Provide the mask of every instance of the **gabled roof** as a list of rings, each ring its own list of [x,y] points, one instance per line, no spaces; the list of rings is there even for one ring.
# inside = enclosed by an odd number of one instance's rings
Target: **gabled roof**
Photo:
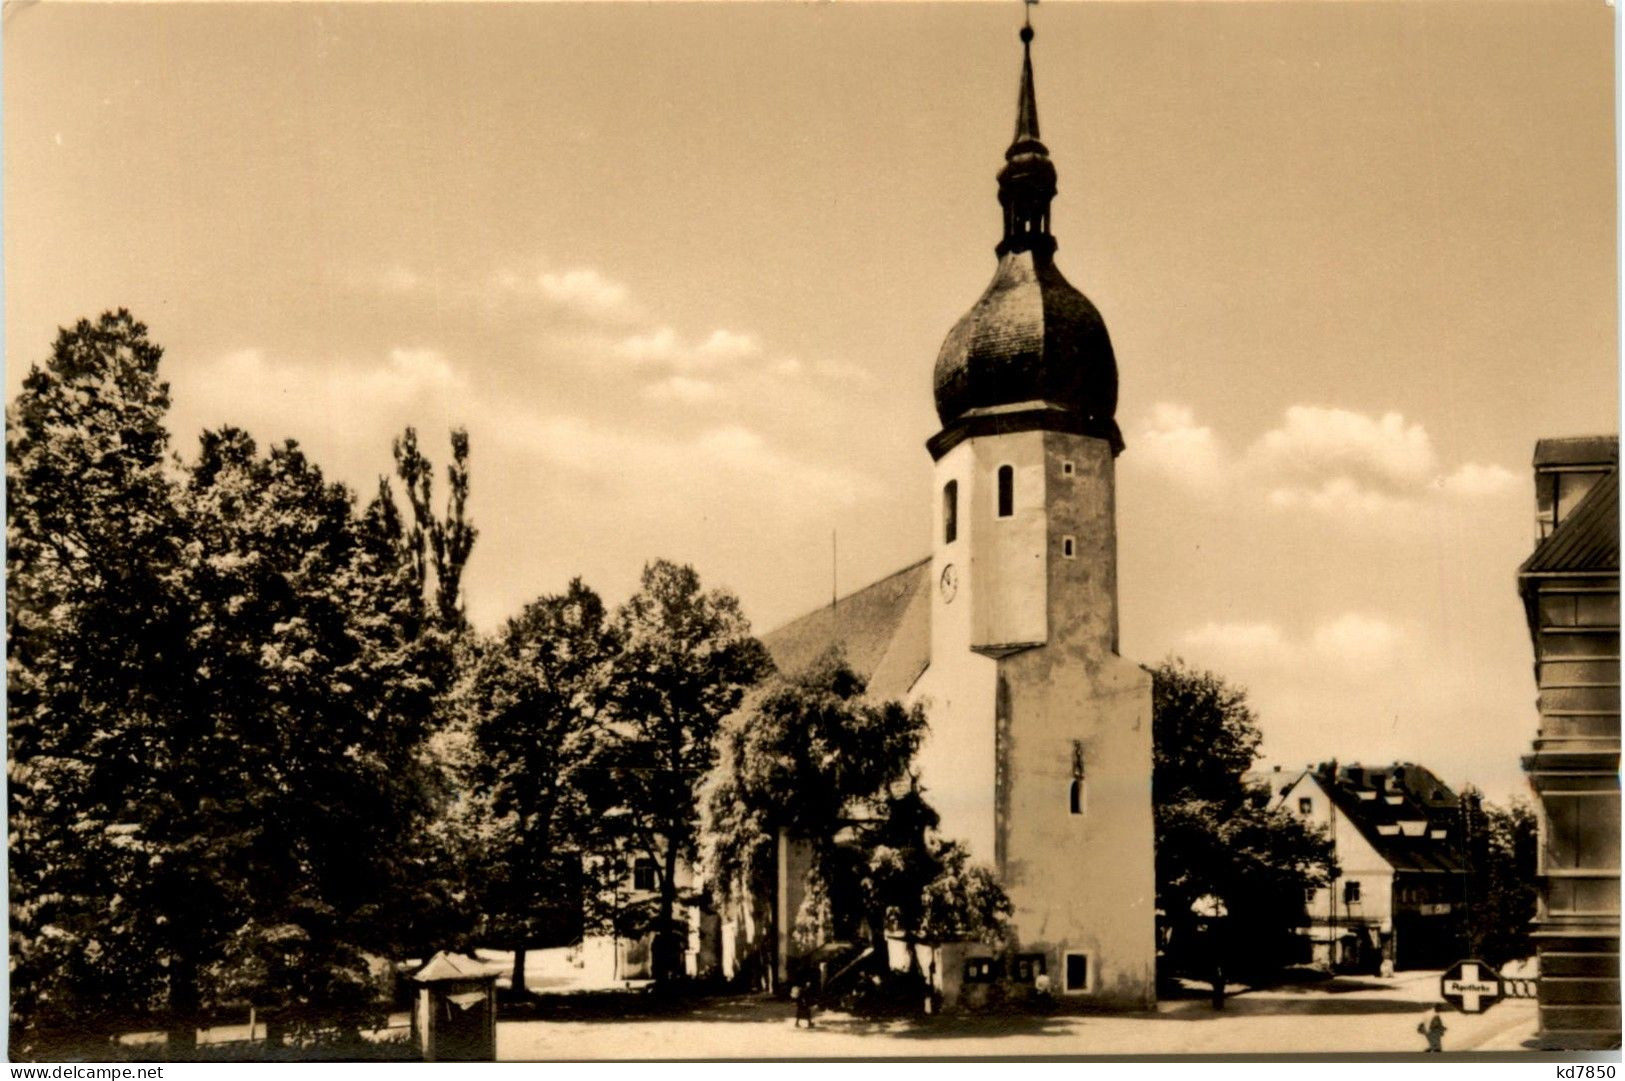
[[[1343,815],[1358,829],[1363,839],[1398,872],[1455,873],[1464,872],[1458,797],[1432,771],[1413,763],[1397,763],[1380,767],[1323,765],[1311,774]],[[1445,831],[1442,839],[1432,836],[1438,830]]]
[[[868,681],[868,694],[875,698],[899,698],[905,695],[928,665],[930,641],[930,558],[926,558],[841,598],[832,606],[824,606],[764,635],[762,640],[780,671],[792,676],[806,669],[833,645],[840,645],[851,668]]]
[[[1618,465],[1618,435],[1599,436],[1559,437],[1541,439],[1537,441],[1532,465],[1537,469],[1559,466]]]
[[[1619,571],[1619,517],[1617,483],[1618,475],[1610,473],[1594,485],[1580,503],[1536,549],[1519,569],[1520,576],[1572,572]]]
[[[481,963],[469,956],[442,951],[435,954],[413,977],[416,982],[435,982],[495,978],[495,974],[489,973]]]

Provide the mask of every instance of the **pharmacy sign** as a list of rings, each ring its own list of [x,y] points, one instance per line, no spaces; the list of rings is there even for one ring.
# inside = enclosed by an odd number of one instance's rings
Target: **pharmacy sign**
[[[1464,1013],[1481,1013],[1504,996],[1503,984],[1498,973],[1492,966],[1477,960],[1464,960],[1447,969],[1441,979],[1440,992],[1443,999]]]

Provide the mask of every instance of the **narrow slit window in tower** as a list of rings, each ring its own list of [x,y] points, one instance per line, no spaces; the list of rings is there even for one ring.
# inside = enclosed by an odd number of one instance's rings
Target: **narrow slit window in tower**
[[[1069,791],[1069,810],[1071,815],[1082,815],[1086,807],[1086,788],[1083,745],[1081,741],[1072,741],[1072,779]]]
[[[999,467],[997,474],[997,482],[998,518],[1011,517],[1013,513],[1013,490],[1014,474],[1013,467],[1009,465],[1004,465]]]
[[[1062,546],[1062,550],[1064,558],[1071,559],[1075,557],[1075,539],[1072,535],[1063,536]]]
[[[949,480],[943,487],[944,544],[951,544],[956,540],[957,532],[957,480]]]

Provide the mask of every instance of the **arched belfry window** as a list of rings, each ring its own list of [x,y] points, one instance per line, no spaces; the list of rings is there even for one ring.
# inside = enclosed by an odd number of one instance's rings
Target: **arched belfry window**
[[[957,498],[958,488],[956,480],[948,480],[943,489],[943,500],[944,544],[951,544],[956,540],[957,532]]]
[[[1009,517],[1013,516],[1014,491],[1014,471],[1011,465],[1003,465],[998,468],[997,475],[997,517]]]

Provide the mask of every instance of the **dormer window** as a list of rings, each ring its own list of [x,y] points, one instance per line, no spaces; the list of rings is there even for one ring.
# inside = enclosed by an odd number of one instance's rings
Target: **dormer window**
[[[944,544],[950,544],[955,542],[957,534],[957,480],[950,480],[944,486],[943,495]]]
[[[997,517],[1004,518],[1013,516],[1013,500],[1014,473],[1013,466],[1003,465],[998,468],[997,475]]]

